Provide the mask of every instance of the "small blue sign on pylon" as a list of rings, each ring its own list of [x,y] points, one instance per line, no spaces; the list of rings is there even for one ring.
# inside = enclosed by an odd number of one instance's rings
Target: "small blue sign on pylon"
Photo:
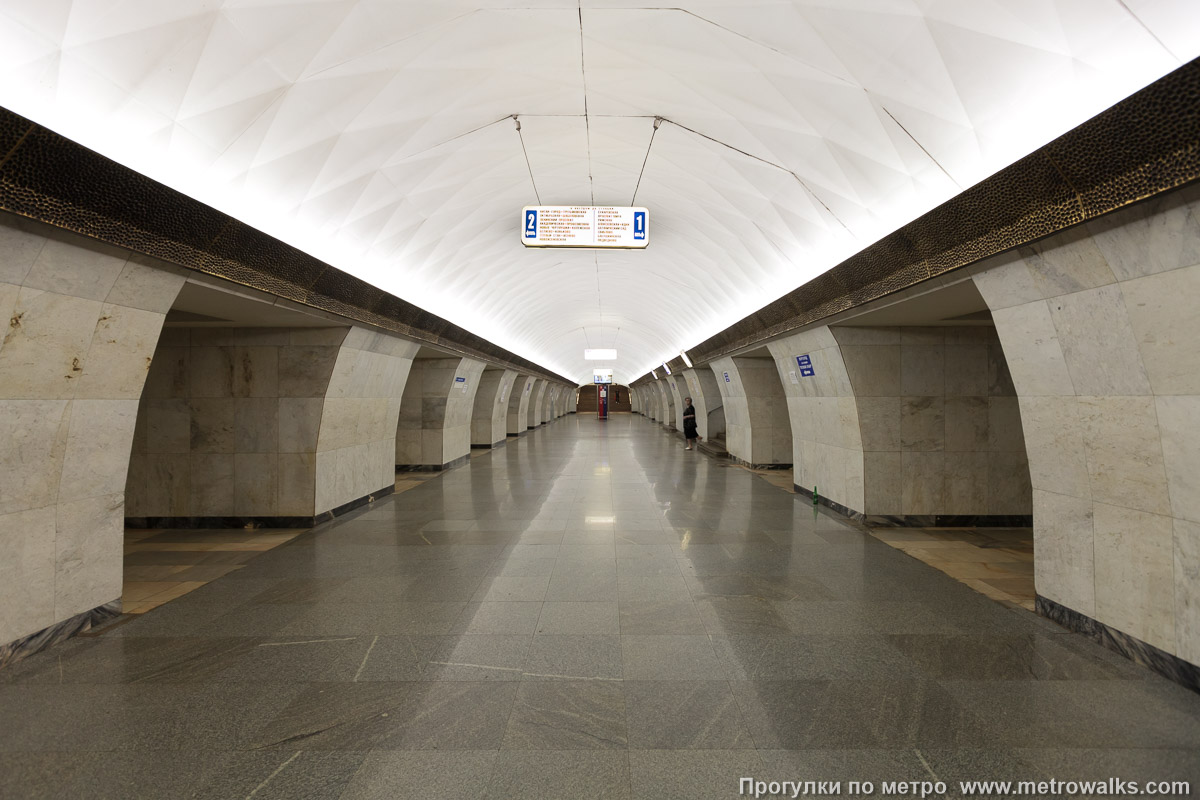
[[[815,377],[815,372],[809,354],[804,354],[806,355],[797,356],[796,360],[799,367],[801,376],[808,377]]]

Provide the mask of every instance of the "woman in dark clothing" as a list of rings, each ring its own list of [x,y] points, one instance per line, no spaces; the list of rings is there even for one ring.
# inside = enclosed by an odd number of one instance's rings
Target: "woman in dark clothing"
[[[691,450],[699,438],[697,430],[696,413],[692,403],[692,398],[688,397],[684,398],[685,406],[682,416],[684,436],[687,442],[686,450]]]

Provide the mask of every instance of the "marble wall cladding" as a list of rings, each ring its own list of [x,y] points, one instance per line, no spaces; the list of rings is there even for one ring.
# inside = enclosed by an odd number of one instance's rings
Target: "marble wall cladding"
[[[526,430],[537,427],[540,423],[540,412],[539,412],[546,388],[547,382],[543,379],[534,379],[532,387],[530,391],[526,414]]]
[[[722,409],[723,401],[715,378],[711,370],[700,368],[686,370],[682,374],[688,393],[692,398],[696,412],[698,434],[706,440],[725,436],[725,419]]]
[[[665,387],[674,410],[675,415],[674,424],[681,432],[683,428],[682,418],[682,413],[685,405],[682,399],[688,395],[687,387],[681,376],[677,375],[672,375],[664,379]]]
[[[794,463],[791,423],[787,396],[780,382],[776,361],[773,357],[749,358],[734,357],[717,360],[711,365],[722,400],[726,432],[726,448],[731,456],[747,463],[766,465],[789,465]]]
[[[457,357],[413,360],[409,378],[403,392],[395,435],[394,466],[427,467],[439,466],[469,455],[471,440],[471,423],[476,391],[485,366],[483,362]]]
[[[554,419],[554,409],[556,401],[560,388],[558,385],[548,385],[547,389],[544,394],[541,411],[541,422],[546,423]]]
[[[0,213],[0,312],[7,323],[0,345],[0,491],[0,646],[38,632],[118,598],[121,594],[124,487],[135,431],[138,405],[166,313],[185,280],[182,270],[21,218]]]
[[[680,428],[680,423],[678,417],[680,409],[670,385],[667,379],[663,378],[658,381],[659,390],[663,400],[663,409],[664,413],[661,421],[669,427],[676,428]]]
[[[748,461],[747,457],[750,453],[750,423],[745,391],[742,386],[738,370],[731,356],[713,361],[708,365],[714,376],[721,398],[725,421],[726,449],[731,456]]]
[[[527,410],[534,379],[530,376],[518,374],[512,383],[507,404],[507,416],[506,421],[507,435],[519,435],[527,430]]]
[[[646,398],[647,410],[647,415],[652,421],[657,421],[661,415],[660,407],[660,399],[657,386],[652,384],[645,386],[642,390]]]
[[[1197,613],[1200,555],[1194,534],[1200,518],[1200,424],[1200,317],[1194,312],[1200,284],[1200,186],[1193,185],[1117,212],[1011,253],[989,259],[971,268],[972,279],[990,307],[1013,374],[1034,496],[1037,593],[1192,663],[1200,663],[1200,617]],[[991,423],[1012,426],[1012,408],[999,408]]]
[[[785,396],[791,425],[793,473],[794,483],[846,507],[860,512],[865,506],[864,494],[865,478],[870,475],[863,457],[863,441],[860,432],[860,414],[899,413],[896,398],[871,398],[872,404],[861,409],[855,405],[845,360],[828,327],[823,326],[789,336],[770,345]],[[797,356],[809,356],[813,375],[803,375],[797,361]],[[857,341],[873,346],[878,340],[866,328]]]
[[[491,446],[505,440],[507,433],[507,421],[510,397],[517,374],[514,370],[506,370],[490,368],[482,372],[479,379],[479,387],[475,395],[471,426],[471,445],[476,446]]]
[[[155,353],[137,413],[129,479],[124,486],[127,518],[178,517],[252,517],[313,516],[315,493],[284,483],[305,473],[295,468],[302,460],[285,457],[350,446],[358,440],[360,424],[369,425],[374,421],[348,387],[368,382],[366,366],[360,363],[367,331],[344,328],[219,328],[182,327],[166,329]],[[306,475],[310,486],[315,480],[315,472]]]
[[[870,515],[1029,515],[1032,511],[1032,496],[1025,460],[1021,416],[999,338],[991,326],[884,327],[835,326],[807,341],[816,376],[800,379],[799,394],[841,397],[854,404],[860,444],[864,465],[865,507],[842,503]],[[832,409],[824,409],[825,426],[809,419],[806,423],[832,431]],[[790,362],[781,362],[781,373],[794,372],[796,352]],[[820,409],[819,403],[807,402],[806,407]],[[830,445],[847,446],[845,438]]]
[[[381,333],[355,327],[345,337],[332,369],[320,416],[316,453],[317,474],[333,465],[334,478],[315,481],[313,515],[319,515],[393,486],[395,478],[394,449],[401,401],[419,345]]]

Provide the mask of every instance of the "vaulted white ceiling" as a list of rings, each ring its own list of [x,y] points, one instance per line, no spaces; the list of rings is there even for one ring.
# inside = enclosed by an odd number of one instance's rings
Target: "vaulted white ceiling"
[[[590,381],[584,347],[617,349],[616,380],[629,380],[814,277],[870,243],[1200,54],[1200,2],[1181,0],[676,0],[680,7],[662,8],[621,0],[451,0],[0,0],[0,104],[558,372]],[[651,245],[644,251],[528,251],[519,242],[520,208],[528,204],[632,205],[651,209]]]

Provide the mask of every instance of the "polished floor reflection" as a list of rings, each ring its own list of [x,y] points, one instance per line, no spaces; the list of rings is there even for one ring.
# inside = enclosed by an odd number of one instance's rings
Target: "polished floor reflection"
[[[125,535],[123,566],[122,611],[128,615],[144,613],[199,588],[207,583],[240,569],[251,559],[292,539],[304,531],[295,529],[281,530],[232,529],[219,531],[205,530],[144,530],[126,529]]]
[[[971,528],[949,529],[875,528],[870,531],[874,537],[956,579],[997,602],[1034,611],[1036,594],[1034,576],[1034,544],[1032,528]]]
[[[573,416],[259,556],[238,570],[96,636],[81,637],[0,671],[0,797],[152,798],[734,798],[742,776],[769,781],[933,780],[988,779],[1188,779],[1200,784],[1200,698],[1019,608],[1004,607],[898,550],[823,515],[750,473],[680,448],[678,440],[642,417],[619,415],[605,423]]]

